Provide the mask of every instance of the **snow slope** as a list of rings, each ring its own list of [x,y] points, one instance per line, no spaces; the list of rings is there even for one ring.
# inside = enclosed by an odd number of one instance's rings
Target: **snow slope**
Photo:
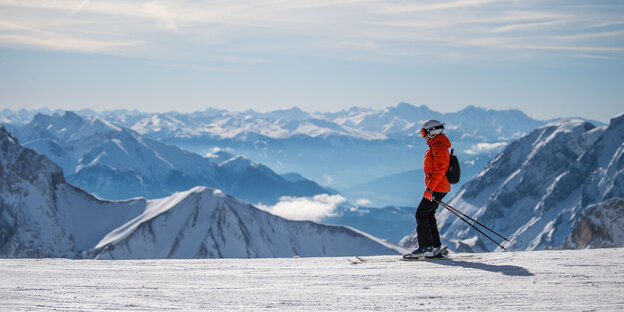
[[[127,311],[181,310],[186,311],[620,311],[624,310],[624,249],[593,249],[460,255],[461,259],[452,261],[410,262],[398,261],[396,256],[373,257],[371,262],[352,266],[343,258],[220,259],[212,260],[154,260],[110,261],[48,259],[38,260],[0,259],[0,301],[3,309],[11,311],[100,311],[104,310]]]

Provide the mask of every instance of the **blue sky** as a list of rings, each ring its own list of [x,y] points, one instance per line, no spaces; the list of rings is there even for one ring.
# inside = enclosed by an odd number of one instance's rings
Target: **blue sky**
[[[0,0],[0,108],[117,109],[122,108],[146,111],[194,111],[212,107],[241,111],[249,108],[263,111],[297,106],[307,111],[336,111],[353,106],[380,108],[403,102],[427,106],[441,112],[457,111],[469,105],[498,109],[519,108],[532,117],[542,119],[577,116],[608,122],[610,117],[624,111],[624,1],[531,1],[458,0],[436,1],[314,0],[292,1],[200,1],[32,0],[28,1]]]

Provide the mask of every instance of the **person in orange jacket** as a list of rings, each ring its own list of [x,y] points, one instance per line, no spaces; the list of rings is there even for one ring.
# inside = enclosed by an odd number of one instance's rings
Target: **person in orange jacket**
[[[425,153],[424,166],[426,190],[416,212],[418,248],[411,253],[404,256],[404,258],[437,257],[440,253],[441,243],[435,213],[439,205],[439,201],[451,190],[450,185],[445,174],[448,170],[450,158],[448,149],[451,148],[451,143],[448,138],[444,133],[444,125],[436,120],[428,120],[423,125],[421,132],[421,136],[426,139],[429,147]]]

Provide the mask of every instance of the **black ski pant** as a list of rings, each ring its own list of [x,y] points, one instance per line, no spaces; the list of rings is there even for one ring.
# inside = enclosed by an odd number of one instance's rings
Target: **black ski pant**
[[[435,216],[436,210],[439,205],[437,202],[429,200],[423,197],[416,211],[415,217],[417,222],[417,235],[419,247],[440,247],[441,245],[440,237]],[[441,201],[442,199],[447,193],[434,192],[433,196],[437,201]]]

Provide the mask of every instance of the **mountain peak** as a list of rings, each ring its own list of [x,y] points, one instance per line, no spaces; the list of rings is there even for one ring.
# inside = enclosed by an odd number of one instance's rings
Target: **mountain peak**
[[[400,102],[397,106],[398,109],[413,109],[417,107],[413,105],[408,103],[402,102]],[[424,107],[424,104],[423,106],[420,107]]]
[[[44,114],[39,112],[34,115],[33,118],[31,122],[31,124],[42,124],[49,123],[52,117],[49,115]]]
[[[293,108],[276,110],[265,113],[264,116],[274,119],[299,120],[308,118],[311,115],[297,107],[291,107]]]
[[[18,140],[14,137],[2,126],[0,126],[0,174],[0,185],[14,185],[18,177],[40,189],[44,189],[49,186],[54,186],[60,184],[65,183],[63,172],[61,168],[46,157],[35,152],[18,144]],[[14,171],[8,170],[6,168],[16,169]]]
[[[396,107],[397,110],[404,111],[404,110],[426,112],[432,112],[430,108],[425,105],[416,106],[408,103],[402,102],[400,102]]]
[[[95,129],[93,130],[98,130],[98,132],[106,132],[113,131],[118,132],[122,129],[105,120],[98,116],[97,116],[90,119],[89,123],[89,127],[91,127]]]
[[[13,137],[11,134],[4,126],[0,125],[0,142],[5,141],[10,141],[11,143],[18,144],[18,142],[17,138]]]
[[[234,155],[226,151],[218,149],[215,149],[209,153],[204,156],[209,159],[213,162],[217,164],[220,164],[233,158],[234,158]]]
[[[594,128],[595,126],[588,122],[583,120],[577,119],[566,119],[551,123],[537,129],[549,128],[547,127],[553,127],[557,129],[556,132],[585,132]]]
[[[386,111],[399,118],[414,122],[415,121],[431,119],[438,118],[441,114],[433,111],[424,105],[419,106],[415,106],[407,103],[401,102],[395,107],[387,107]]]
[[[275,112],[283,112],[300,113],[304,113],[304,111],[300,109],[301,108],[295,106],[287,109],[275,110]]]
[[[254,167],[258,166],[246,157],[242,155],[239,155],[232,158],[221,163],[219,166],[220,167],[230,168],[233,172],[237,172],[238,173],[242,172],[248,168],[250,167]]]
[[[71,111],[65,111],[64,115],[62,117],[63,121],[67,122],[71,124],[78,124],[82,122],[83,122],[84,119],[79,115]]]
[[[479,107],[472,105],[468,105],[463,109],[459,112],[470,112],[470,113],[486,111],[487,109]]]
[[[364,112],[370,112],[374,110],[370,108],[367,108],[354,106],[350,107],[350,108],[343,110],[348,113],[354,113],[352,114]]]
[[[624,124],[624,112],[621,113],[611,118],[610,123],[612,125],[618,126],[619,125]]]

